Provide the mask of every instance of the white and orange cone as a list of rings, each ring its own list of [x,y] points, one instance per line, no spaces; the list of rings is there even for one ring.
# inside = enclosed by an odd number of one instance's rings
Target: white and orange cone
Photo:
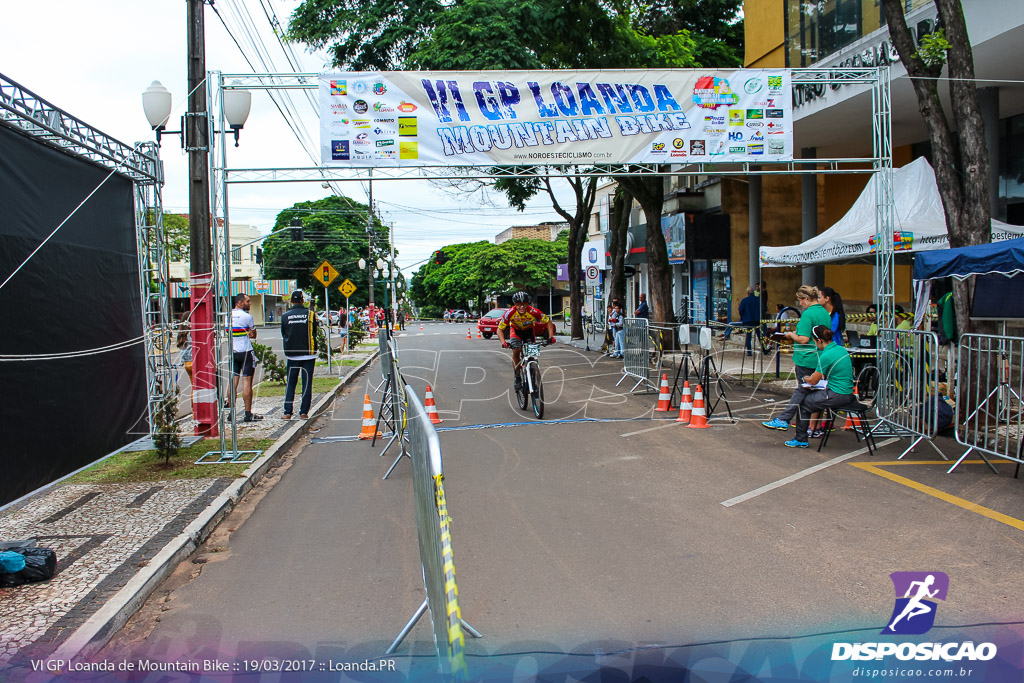
[[[439,424],[443,422],[439,417],[433,396],[431,386],[427,385],[425,392],[425,408],[428,416],[432,424]]]
[[[382,435],[376,428],[376,420],[372,408],[372,402],[369,394],[365,394],[361,434],[357,435],[360,440],[371,440]]]
[[[702,388],[700,384],[698,384],[694,395],[693,406],[691,414],[691,421],[687,428],[708,428],[708,426]]]
[[[860,418],[855,418],[848,413],[843,429],[846,431],[854,430],[856,428],[862,428]],[[857,386],[854,386],[853,395],[855,400],[859,402],[859,394]]]
[[[472,340],[471,330],[469,329],[467,329],[467,335],[466,339],[468,340]]]
[[[663,374],[660,385],[659,396],[657,405],[654,410],[657,412],[667,412],[671,410],[671,395],[667,378],[667,374]]]
[[[480,329],[478,327],[477,335],[476,339],[483,339],[482,333]]]
[[[422,331],[424,330],[424,327],[422,323],[421,324],[419,330]]]
[[[691,421],[691,416],[693,405],[692,400],[692,396],[688,381],[684,381],[684,385],[681,398],[679,414],[675,422],[680,422],[687,423]]]

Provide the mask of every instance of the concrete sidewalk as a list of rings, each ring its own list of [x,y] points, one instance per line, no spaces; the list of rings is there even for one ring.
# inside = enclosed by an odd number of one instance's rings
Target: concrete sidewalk
[[[0,590],[0,680],[18,680],[31,671],[31,660],[67,660],[97,652],[181,560],[189,556],[222,519],[292,445],[305,435],[316,416],[330,409],[337,394],[375,360],[377,352],[364,354],[360,366],[340,366],[348,372],[332,392],[315,395],[309,421],[281,420],[282,396],[254,398],[254,412],[265,415],[264,421],[237,425],[239,438],[275,439],[274,443],[235,480],[228,477],[115,484],[56,484],[0,512],[0,541],[34,539],[37,545],[54,549],[58,558],[57,573],[51,580]],[[317,375],[327,370],[318,366]]]

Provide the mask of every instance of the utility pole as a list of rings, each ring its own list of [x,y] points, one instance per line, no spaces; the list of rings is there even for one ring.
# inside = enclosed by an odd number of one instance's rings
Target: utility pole
[[[374,272],[375,264],[373,244],[374,240],[373,211],[372,188],[372,169],[370,169],[370,176],[368,194],[368,208],[367,229],[369,250],[367,263],[368,273],[368,305],[370,322],[369,325],[369,335],[371,339],[375,336],[376,326],[376,321],[374,303]]]
[[[394,317],[390,322],[393,330],[395,322],[397,324],[399,303],[397,298],[395,277],[397,269],[395,262],[394,241],[394,222],[392,221],[390,225],[389,233],[390,259],[389,276],[390,274],[391,302],[391,307]]]
[[[186,150],[189,156],[190,290],[192,312],[193,386],[193,414],[196,421],[195,435],[217,436],[217,374],[214,361],[214,314],[212,258],[209,170],[209,125],[207,99],[205,53],[204,0],[187,0],[188,44],[188,108],[185,122]]]

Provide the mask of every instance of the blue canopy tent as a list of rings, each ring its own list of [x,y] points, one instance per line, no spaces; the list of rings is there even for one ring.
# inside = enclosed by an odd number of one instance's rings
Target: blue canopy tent
[[[944,250],[920,252],[915,255],[913,273],[914,280],[929,280],[947,277],[963,279],[972,275],[989,274],[1000,274],[1011,276],[1024,272],[1024,237],[1000,242]]]

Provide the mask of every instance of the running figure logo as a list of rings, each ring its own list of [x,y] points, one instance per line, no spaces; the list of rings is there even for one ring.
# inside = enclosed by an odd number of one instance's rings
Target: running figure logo
[[[890,576],[894,585],[896,597],[894,608],[887,626],[881,633],[888,634],[916,635],[925,633],[931,629],[935,621],[937,603],[932,599],[945,600],[949,585],[949,578],[944,572],[894,572]]]

